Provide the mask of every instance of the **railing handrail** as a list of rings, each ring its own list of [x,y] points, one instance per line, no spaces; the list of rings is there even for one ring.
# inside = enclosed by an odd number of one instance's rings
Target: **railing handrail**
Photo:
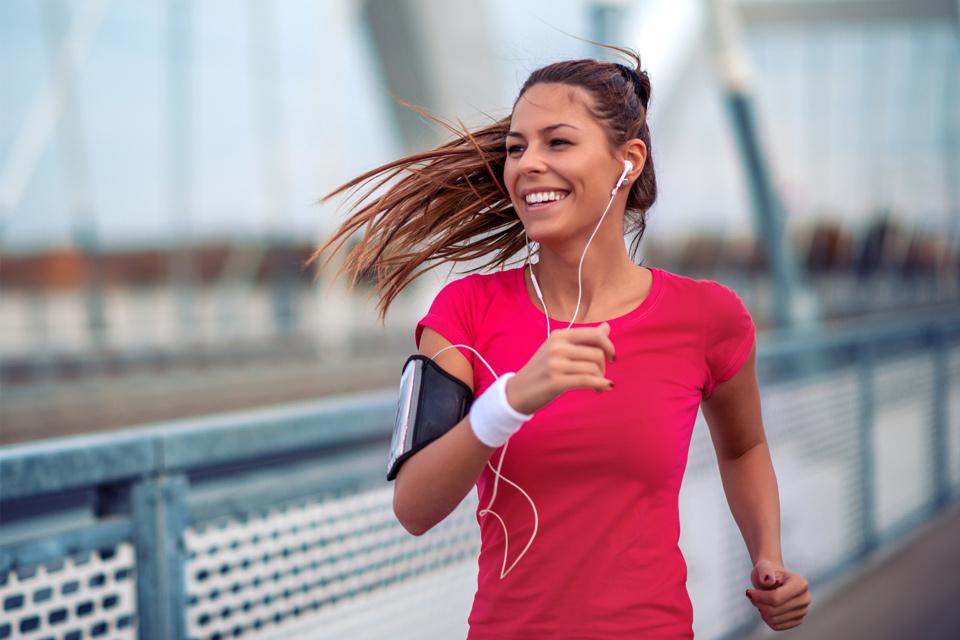
[[[6,500],[104,485],[161,473],[182,472],[240,461],[368,441],[389,436],[384,426],[393,422],[396,398],[393,388],[375,391],[347,394],[305,402],[141,425],[121,430],[60,438],[0,447],[0,499]],[[817,332],[770,332],[758,344],[758,360],[798,353],[841,347],[852,347],[888,339],[918,337],[931,332],[960,331],[960,313],[946,312],[922,319],[900,319],[866,328],[830,328]],[[351,425],[345,434],[343,424]]]
[[[179,472],[242,460],[294,453],[305,450],[340,446],[388,436],[383,426],[392,422],[396,403],[395,390],[381,390],[343,395],[312,401],[149,424],[122,430],[66,437],[16,445],[0,448],[0,499],[6,500],[104,485],[160,473]],[[344,424],[351,425],[348,433],[343,430]]]
[[[893,340],[920,336],[931,331],[960,331],[960,311],[937,311],[920,318],[915,316],[902,319],[860,323],[860,318],[856,326],[822,327],[810,330],[796,329],[785,331],[772,331],[767,333],[763,342],[758,342],[758,357],[780,356],[800,352],[820,351],[837,348],[862,346],[886,339]]]

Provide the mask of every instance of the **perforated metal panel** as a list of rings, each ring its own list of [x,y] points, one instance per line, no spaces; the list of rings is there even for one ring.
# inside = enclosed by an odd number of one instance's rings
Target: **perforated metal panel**
[[[808,576],[856,548],[859,538],[856,519],[848,515],[858,507],[857,446],[858,411],[857,406],[858,372],[851,368],[775,385],[761,385],[762,415],[783,505],[781,526],[784,558],[790,568]],[[699,637],[716,637],[756,618],[755,610],[742,598],[752,569],[746,546],[729,509],[707,423],[700,412],[695,425],[688,466],[680,494],[681,546],[688,569],[687,589],[694,607],[694,632]],[[825,491],[834,497],[830,504],[815,504]]]
[[[315,620],[314,638],[322,632],[323,616],[346,604],[404,581],[408,591],[415,576],[474,559],[479,549],[479,535],[469,498],[450,516],[424,536],[414,538],[398,524],[392,510],[392,485],[376,490],[277,509],[264,515],[241,520],[230,520],[187,531],[186,541],[189,557],[187,569],[188,631],[191,639],[268,634],[303,625],[307,618]]]
[[[66,558],[60,566],[54,568],[39,566],[28,572],[10,572],[0,590],[2,613],[0,617],[0,638],[79,640],[89,638],[135,639],[137,635],[133,546],[129,544],[122,544],[113,549],[103,550],[78,558]]]
[[[906,517],[929,502],[934,492],[933,459],[934,448],[933,427],[933,362],[928,352],[916,356],[884,363],[876,369],[874,376],[874,394],[875,400],[873,428],[874,478],[876,489],[876,514],[878,527],[882,532],[895,526]]]
[[[471,558],[445,567],[420,574],[377,590],[364,593],[322,609],[298,625],[293,623],[265,636],[271,640],[384,640],[422,640],[426,638],[450,639],[465,638],[468,631],[467,620],[477,584],[477,566],[475,558]]]
[[[762,391],[763,420],[778,484],[781,506],[781,532],[783,553],[793,569],[805,575],[815,575],[856,552],[862,541],[863,488],[861,480],[860,415],[859,397],[861,385],[860,373],[855,366],[809,378],[769,387]],[[732,535],[740,537],[735,528]]]

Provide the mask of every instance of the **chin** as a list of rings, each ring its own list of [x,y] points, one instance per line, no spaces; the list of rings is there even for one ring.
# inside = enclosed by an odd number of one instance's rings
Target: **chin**
[[[529,229],[527,235],[529,241],[538,243],[539,247],[560,247],[570,240],[569,236],[559,233],[553,233],[543,230],[531,234]]]
[[[528,241],[533,242],[537,242],[541,244],[549,244],[552,238],[554,241],[558,236],[555,232],[553,233],[542,224],[535,223],[529,226],[525,225],[525,229]]]

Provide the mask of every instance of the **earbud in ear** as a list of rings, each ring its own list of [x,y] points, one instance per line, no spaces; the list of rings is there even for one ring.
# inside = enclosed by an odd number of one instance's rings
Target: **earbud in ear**
[[[627,183],[627,174],[633,167],[632,161],[626,160],[624,162],[624,168],[611,194],[613,196],[621,187]]]

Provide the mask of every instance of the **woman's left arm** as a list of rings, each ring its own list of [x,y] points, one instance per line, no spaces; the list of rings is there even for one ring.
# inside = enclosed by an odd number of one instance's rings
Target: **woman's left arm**
[[[760,397],[756,371],[756,347],[755,343],[748,358],[734,377],[716,386],[710,397],[702,400],[702,411],[708,425],[716,452],[723,486],[731,512],[742,534],[754,567],[750,578],[755,589],[748,589],[745,594],[758,609],[764,621],[776,631],[799,626],[806,614],[811,601],[807,581],[800,575],[789,571],[783,567],[780,539],[780,509],[777,483],[762,423]]]

